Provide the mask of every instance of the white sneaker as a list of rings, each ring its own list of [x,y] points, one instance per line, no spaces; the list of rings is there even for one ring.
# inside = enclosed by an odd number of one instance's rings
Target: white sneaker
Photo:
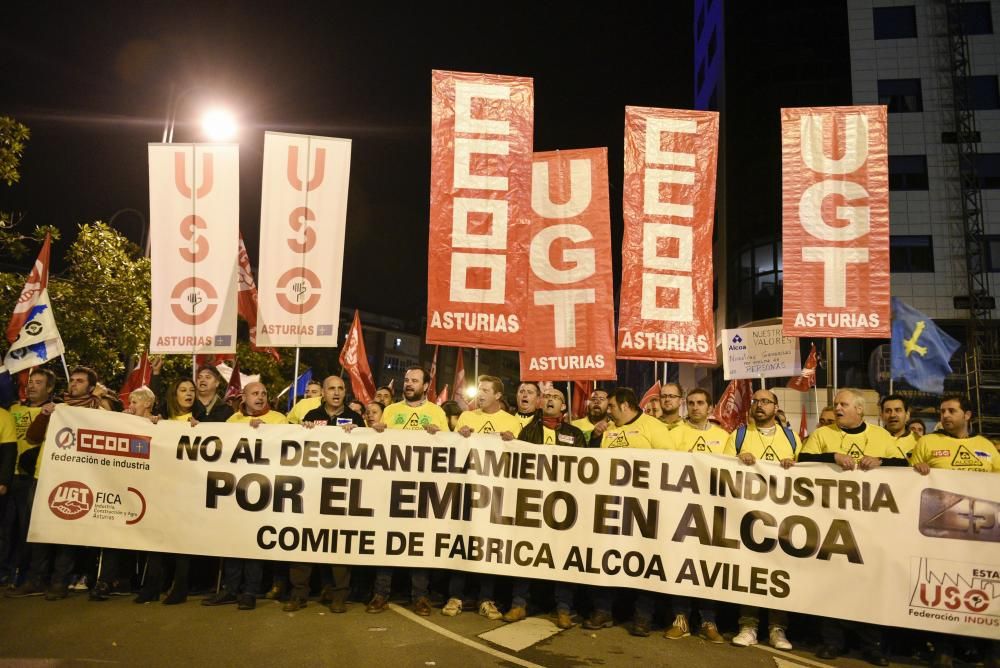
[[[77,581],[68,586],[69,591],[87,591],[89,588],[88,583],[88,579],[86,575],[80,577]]]
[[[757,636],[757,631],[756,627],[747,626],[743,626],[737,635],[733,637],[732,642],[733,645],[743,647],[747,647],[755,645],[758,643]]]
[[[497,608],[495,604],[492,600],[484,600],[479,607],[479,614],[491,620],[498,620],[502,618],[502,613]]]
[[[772,627],[769,632],[769,644],[776,649],[783,650],[791,650],[793,647],[791,643],[787,640],[784,629],[777,627]]]
[[[457,598],[449,598],[445,605],[441,610],[441,614],[446,616],[453,617],[461,613],[463,608],[463,603],[461,599]]]

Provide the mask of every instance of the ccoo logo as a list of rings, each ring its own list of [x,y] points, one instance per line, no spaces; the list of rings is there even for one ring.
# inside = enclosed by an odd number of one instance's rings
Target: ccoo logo
[[[51,493],[48,500],[50,510],[59,518],[69,520],[73,520],[81,518],[91,510],[94,499],[93,493],[89,487],[82,482],[74,481],[67,481],[57,486]]]

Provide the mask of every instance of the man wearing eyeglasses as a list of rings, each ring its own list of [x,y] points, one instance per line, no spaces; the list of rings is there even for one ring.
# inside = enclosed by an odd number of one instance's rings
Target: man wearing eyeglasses
[[[670,431],[684,423],[680,415],[680,408],[683,397],[683,391],[680,385],[673,383],[667,383],[661,386],[660,395],[659,394],[662,413],[659,419]]]
[[[787,469],[794,465],[801,447],[800,439],[790,428],[780,426],[775,422],[778,408],[778,396],[769,390],[761,389],[754,393],[751,400],[750,424],[738,428],[728,438],[724,453],[736,457],[745,465],[752,466],[759,462],[778,464]],[[744,605],[740,607],[739,620],[740,631],[732,640],[732,645],[744,647],[756,645],[760,613],[760,607]],[[792,646],[785,634],[788,624],[788,614],[781,610],[768,610],[769,644],[776,649],[791,650]]]

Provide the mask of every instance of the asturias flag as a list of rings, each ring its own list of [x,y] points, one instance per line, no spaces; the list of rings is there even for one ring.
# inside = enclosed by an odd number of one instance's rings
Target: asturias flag
[[[893,379],[903,379],[919,390],[936,394],[943,394],[945,376],[952,372],[950,358],[960,346],[959,342],[937,327],[931,318],[896,298],[892,298],[891,375]]]

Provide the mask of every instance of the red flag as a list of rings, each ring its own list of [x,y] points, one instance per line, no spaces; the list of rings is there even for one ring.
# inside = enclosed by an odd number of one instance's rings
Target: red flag
[[[439,346],[436,345],[430,369],[430,373],[429,386],[427,392],[427,399],[432,402],[437,403],[436,383],[437,367],[437,359]]]
[[[788,108],[781,109],[783,293],[783,332],[785,336],[888,338],[890,334],[890,234],[887,107],[871,106]]]
[[[808,436],[807,421],[807,414],[806,409],[805,402],[802,402],[801,407],[801,416],[799,432],[800,439],[804,442]]]
[[[230,399],[240,397],[242,393],[242,384],[238,359],[235,359],[232,371],[224,396],[224,401],[228,402]]]
[[[146,350],[142,354],[138,363],[130,372],[127,377],[119,392],[119,397],[123,404],[127,407],[129,402],[129,396],[132,391],[144,386],[148,386],[151,381],[151,369]]]
[[[442,391],[442,392],[438,394],[435,400],[435,403],[440,406],[441,405],[448,401],[449,387],[447,383]]]
[[[239,285],[238,300],[238,315],[248,323],[251,348],[256,351],[270,354],[276,361],[280,361],[280,356],[276,348],[258,348],[256,344],[257,338],[257,326],[258,294],[252,270],[243,239],[240,233],[238,256],[238,281]]]
[[[352,392],[355,398],[365,404],[373,401],[375,390],[375,383],[368,362],[361,326],[359,313],[356,309],[353,322],[344,343],[339,359],[340,363],[344,370],[348,372],[351,380]]]
[[[573,385],[572,412],[574,419],[584,417],[587,413],[590,394],[594,391],[595,383],[593,380],[584,381],[576,380]]]
[[[660,381],[658,380],[645,393],[640,400],[639,405],[640,410],[644,410],[647,404],[653,399],[659,397],[661,386]]]
[[[465,382],[464,359],[463,348],[458,348],[454,380],[452,387],[453,391],[454,399],[463,410],[468,410],[468,405],[465,400]]]
[[[801,371],[801,375],[792,379],[787,383],[787,387],[801,392],[805,392],[816,385],[817,354],[815,344],[811,343],[810,353]]]
[[[750,379],[737,379],[730,382],[717,403],[712,417],[726,430],[731,432],[741,425],[746,424],[750,406],[750,402],[753,392]]]
[[[47,288],[50,258],[50,235],[47,233],[40,252],[17,301],[6,331],[7,339],[11,344],[17,339],[32,310],[35,306],[41,293]]]

